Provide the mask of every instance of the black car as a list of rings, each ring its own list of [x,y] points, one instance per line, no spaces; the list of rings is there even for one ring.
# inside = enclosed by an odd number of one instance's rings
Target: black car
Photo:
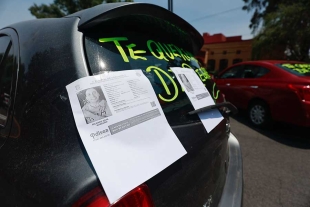
[[[230,132],[229,120],[226,106],[219,108],[225,118],[211,132],[207,133],[197,114],[189,114],[194,108],[169,68],[174,66],[191,68],[195,70],[208,89],[216,104],[220,104],[225,100],[204,69],[200,67],[194,56],[203,45],[203,38],[191,25],[176,15],[159,6],[142,3],[116,3],[101,5],[72,14],[63,18],[40,19],[16,23],[0,30],[0,92],[1,96],[0,121],[0,206],[138,206],[142,207],[153,206],[190,206],[208,207],[213,206],[241,206],[243,185],[241,152],[238,141]],[[186,155],[143,184],[134,189],[114,204],[110,205],[107,199],[79,135],[74,120],[66,89],[66,85],[80,78],[108,71],[129,70],[140,68],[149,79],[157,95],[169,124],[187,151]]]

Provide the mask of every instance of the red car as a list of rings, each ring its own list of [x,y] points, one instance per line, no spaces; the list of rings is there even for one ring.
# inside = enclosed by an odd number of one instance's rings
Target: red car
[[[239,108],[247,111],[250,119],[253,124],[257,126],[265,126],[271,123],[272,120],[290,123],[295,125],[306,126],[310,126],[310,64],[300,62],[286,61],[268,61],[262,60],[260,61],[252,61],[239,63],[232,66],[219,73],[215,78],[218,88],[225,94],[225,98]]]

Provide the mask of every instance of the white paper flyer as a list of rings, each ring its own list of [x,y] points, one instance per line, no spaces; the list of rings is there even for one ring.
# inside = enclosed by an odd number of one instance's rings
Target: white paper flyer
[[[141,70],[126,70],[128,71],[110,72],[99,75],[82,78],[68,85],[67,89],[76,125],[81,138],[97,174],[110,202],[113,203],[128,192],[149,179],[161,171],[187,153],[169,125],[165,117],[151,84]]]
[[[171,69],[174,73],[177,79],[181,85],[184,89],[192,104],[195,109],[199,109],[207,106],[214,105],[214,102],[210,94],[198,76],[194,70],[186,68],[172,67]],[[207,132],[209,132],[217,126],[223,119],[221,114],[218,109],[214,109],[209,111],[203,112],[198,114]]]

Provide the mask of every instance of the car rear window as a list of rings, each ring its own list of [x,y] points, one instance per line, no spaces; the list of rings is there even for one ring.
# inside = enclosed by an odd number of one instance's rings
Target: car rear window
[[[277,64],[275,65],[289,72],[298,76],[310,76],[310,64],[302,63],[295,63],[297,64],[289,63],[285,63],[281,64]]]
[[[192,40],[187,33],[178,27],[165,20],[145,15],[133,15],[111,20],[102,23],[84,33],[84,41],[87,59],[92,74],[99,74],[106,71],[114,71],[136,69],[141,69],[146,76],[150,81],[156,93],[164,111],[168,121],[172,125],[186,124],[199,121],[198,115],[190,116],[186,114],[194,109],[184,91],[180,86],[176,78],[169,67],[193,68],[200,77],[202,81],[208,82],[209,78],[205,69],[201,68],[198,62],[194,57],[193,44]]]

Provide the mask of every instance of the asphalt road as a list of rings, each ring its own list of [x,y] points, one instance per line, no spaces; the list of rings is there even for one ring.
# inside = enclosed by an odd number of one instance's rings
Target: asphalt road
[[[305,128],[295,127],[288,125],[278,124],[272,128],[267,130],[254,129],[244,116],[238,115],[231,119],[231,128],[233,133],[240,142],[243,159],[243,172],[244,182],[243,207],[310,207],[310,128]]]

